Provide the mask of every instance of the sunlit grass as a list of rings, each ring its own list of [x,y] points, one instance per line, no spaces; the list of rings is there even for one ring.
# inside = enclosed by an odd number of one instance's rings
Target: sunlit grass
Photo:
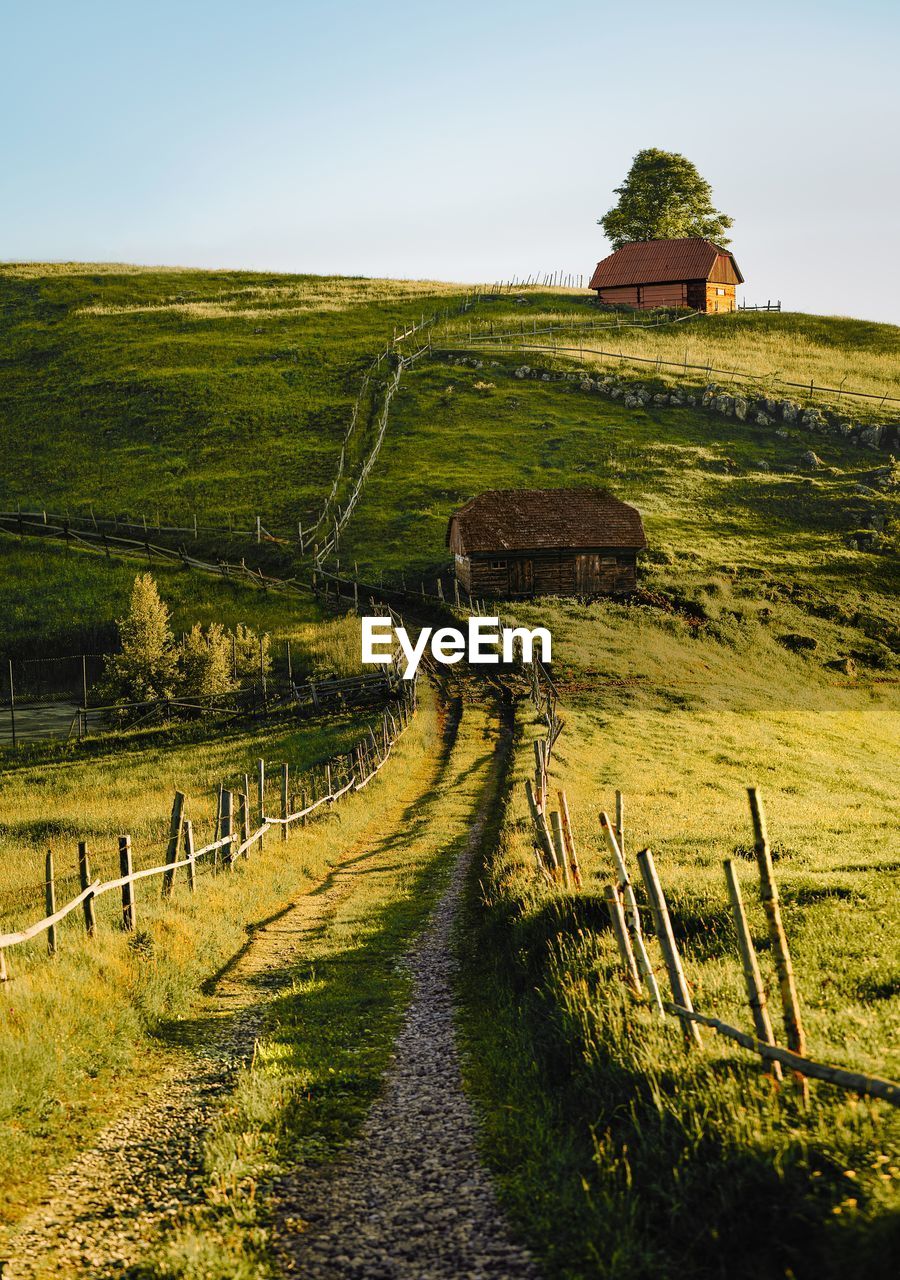
[[[659,326],[645,322],[656,317],[624,311],[618,317],[586,306],[580,299],[563,306],[558,299],[530,294],[527,307],[505,298],[476,318],[451,319],[441,330],[458,339],[512,332],[511,347],[528,364],[553,355],[529,347],[569,347],[566,358],[586,365],[611,373],[658,378],[665,382],[705,382],[705,367],[719,371],[709,375],[712,381],[750,387],[773,398],[798,400],[811,381],[818,386],[900,397],[900,327],[835,316],[823,317],[800,313],[708,315]],[[842,408],[849,418],[868,419],[882,410],[878,402],[826,396],[826,401]],[[671,367],[628,361],[628,355],[670,362]],[[562,328],[561,333],[528,335],[550,325]],[[622,360],[591,355],[599,349],[622,356]],[[788,381],[803,385],[789,388]]]
[[[98,935],[87,941],[81,918],[73,913],[59,928],[59,955],[47,959],[44,939],[8,952],[11,981],[5,987],[0,1033],[0,1122],[6,1136],[0,1152],[0,1215],[7,1227],[42,1194],[48,1173],[90,1140],[93,1131],[132,1103],[134,1089],[149,1084],[165,1064],[153,1034],[199,1007],[201,984],[246,943],[248,923],[265,919],[311,888],[353,848],[366,849],[385,834],[380,815],[391,810],[393,793],[411,804],[431,781],[440,732],[434,702],[427,697],[388,767],[360,794],[304,829],[295,827],[287,844],[274,834],[230,875],[203,873],[192,897],[179,873],[171,901],[161,901],[158,879],[137,883],[138,934],[129,937],[117,925],[112,893],[98,903]],[[114,831],[122,825],[141,833],[134,843],[137,854],[158,842],[174,784],[189,790],[188,811],[208,834],[209,789],[220,771],[231,778],[263,753],[271,762],[288,757],[295,769],[356,737],[349,725],[259,740],[225,742],[197,751],[123,758],[94,770],[88,767],[4,778],[4,811],[11,802],[23,816],[15,832],[15,857],[21,860],[40,825],[66,825],[61,847],[70,852],[68,824],[81,829],[90,821],[105,854]],[[417,866],[396,866],[391,892],[405,895]],[[100,873],[107,869],[103,857],[96,858]],[[419,856],[434,852],[423,843]]]

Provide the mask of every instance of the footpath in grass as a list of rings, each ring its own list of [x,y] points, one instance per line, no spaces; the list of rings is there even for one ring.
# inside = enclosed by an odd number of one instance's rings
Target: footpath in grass
[[[86,1144],[110,1117],[129,1111],[135,1089],[148,1088],[167,1069],[159,1029],[193,1015],[201,986],[247,943],[248,931],[320,882],[355,843],[371,841],[380,830],[382,805],[399,782],[410,800],[430,785],[439,733],[435,703],[426,697],[386,768],[368,788],[316,822],[294,832],[287,844],[268,836],[263,852],[237,864],[232,875],[203,876],[193,896],[179,876],[171,900],[160,901],[158,887],[138,894],[138,933],[126,936],[104,912],[95,939],[85,940],[82,923],[73,915],[60,929],[59,954],[49,959],[37,945],[10,955],[13,977],[5,989],[0,1035],[0,1121],[6,1138],[0,1150],[0,1257],[9,1229],[45,1191],[47,1176]],[[109,822],[112,833],[128,811],[134,825],[160,820],[173,786],[203,776],[212,784],[208,769],[233,765],[239,751],[246,751],[249,764],[260,752],[258,740],[191,747],[181,762],[156,752],[115,762],[45,771],[44,802],[57,808],[53,821],[67,832],[90,812]],[[287,747],[296,767],[325,753],[320,729],[273,739],[264,745],[267,758]],[[7,780],[9,804],[18,805],[35,796],[26,779],[13,773]],[[29,821],[48,822],[36,809]]]
[[[331,848],[325,870],[287,910],[270,913],[182,1019],[161,1021],[154,1032],[159,1054],[175,1061],[162,1108],[159,1090],[128,1119],[124,1143],[117,1125],[103,1132],[100,1144],[58,1178],[51,1206],[29,1219],[14,1252],[14,1277],[110,1273],[143,1276],[241,1280],[279,1274],[269,1250],[271,1191],[283,1172],[318,1169],[353,1135],[376,1095],[409,994],[411,978],[400,960],[423,925],[468,834],[469,824],[491,771],[495,741],[488,715],[468,709],[459,728],[453,715],[439,723],[432,694],[424,694],[418,720],[387,770],[333,823],[320,826],[311,840]],[[208,1084],[210,1048],[246,1059],[211,1108],[191,1087]],[[289,844],[309,850],[311,833],[300,832]]]
[[[291,987],[275,1000],[251,1069],[246,1071],[206,1145],[206,1174],[211,1189],[209,1205],[137,1275],[163,1280],[198,1280],[202,1277],[240,1280],[281,1275],[280,1264],[271,1252],[272,1210],[278,1208],[280,1247],[286,1249],[285,1233],[303,1232],[303,1189],[306,1177],[316,1175],[356,1132],[378,1092],[411,990],[411,976],[402,959],[423,927],[470,835],[471,822],[494,772],[496,734],[491,715],[468,705],[460,722],[448,725],[444,754],[432,768],[432,785],[414,800],[405,786],[382,818],[379,837],[336,872],[336,891],[326,912],[305,940],[303,959],[291,970]],[[280,1179],[290,1171],[291,1214],[286,1218]]]

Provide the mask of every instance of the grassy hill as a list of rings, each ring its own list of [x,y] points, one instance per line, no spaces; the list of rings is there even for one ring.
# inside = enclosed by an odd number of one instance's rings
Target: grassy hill
[[[226,526],[228,513],[245,520],[260,515],[271,528],[310,518],[328,489],[362,370],[392,332],[460,291],[457,287],[410,282],[74,265],[58,267],[0,267],[0,445],[15,452],[17,467],[3,471],[0,505],[95,507],[98,513],[197,515],[204,521]]]
[[[823,1088],[805,1115],[788,1094],[774,1096],[737,1051],[711,1049],[687,1072],[679,1041],[656,1033],[623,1005],[600,891],[610,875],[596,820],[617,786],[627,794],[629,849],[653,844],[699,1003],[738,1021],[744,1014],[720,867],[722,856],[747,856],[746,784],[764,787],[813,1053],[880,1074],[895,1073],[900,981],[896,966],[896,774],[899,611],[895,540],[899,487],[890,456],[794,426],[723,419],[698,407],[634,406],[588,393],[575,381],[516,378],[518,364],[600,368],[597,354],[535,351],[537,328],[602,318],[570,294],[535,291],[488,302],[441,326],[434,351],[404,373],[378,460],[342,539],[340,558],[369,576],[449,574],[445,529],[450,510],[485,487],[603,484],[642,509],[650,546],[641,571],[642,594],[632,601],[540,601],[512,606],[519,619],[550,626],[566,722],[554,781],[568,786],[587,886],[574,904],[535,881],[520,791],[536,726],[519,714],[514,788],[495,852],[473,887],[472,966],[469,1014],[473,1085],[481,1098],[507,1203],[555,1275],[590,1275],[613,1255],[620,1274],[756,1275],[837,1276],[858,1251],[873,1278],[890,1251],[899,1161],[894,1117]],[[272,527],[310,518],[328,491],[361,372],[394,329],[458,297],[450,285],[79,267],[0,269],[5,349],[0,366],[0,432],[9,458],[0,507],[18,502],[105,511],[197,513],[215,525],[260,514]],[[742,386],[774,394],[774,377],[897,394],[898,328],[830,318],[762,315],[699,319],[679,328],[622,328],[616,350],[741,368]],[[0,581],[20,581],[1,633],[7,645],[75,643],[77,626],[101,630],[122,606],[130,565],[0,538]],[[160,581],[182,627],[195,618],[250,621],[316,645],[323,615],[174,571]],[[478,367],[436,349],[492,332],[519,333],[511,349],[485,351]],[[70,789],[44,792],[45,819],[72,824]],[[665,369],[641,374],[623,359],[616,373],[665,386]],[[692,1230],[675,1232],[667,1254],[667,1226],[680,1215]],[[892,413],[888,404],[870,406],[872,422]],[[116,763],[104,765],[105,786],[119,778]]]

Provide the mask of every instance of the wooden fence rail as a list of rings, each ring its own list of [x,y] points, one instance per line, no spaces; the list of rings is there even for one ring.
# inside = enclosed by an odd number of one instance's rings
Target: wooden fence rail
[[[680,1020],[688,1049],[702,1048],[699,1027],[707,1027],[758,1055],[780,1081],[785,1066],[793,1073],[805,1102],[808,1098],[807,1079],[815,1079],[900,1106],[900,1083],[811,1059],[806,1053],[796,979],[781,918],[762,801],[757,788],[748,789],[762,897],[782,1002],[788,1049],[777,1045],[768,1014],[759,967],[749,930],[733,862],[726,860],[724,866],[729,897],[738,932],[739,953],[755,1035],[694,1009],[662,886],[650,849],[645,849],[636,855],[673,997],[670,1001],[661,996],[640,920],[640,912],[624,857],[624,806],[617,792],[617,819],[615,827],[605,812],[600,815],[601,830],[615,866],[617,881],[606,884],[603,892],[627,990],[642,1000],[644,982],[659,1015],[669,1014]],[[532,819],[534,856],[539,874],[546,883],[568,889],[569,881],[562,873],[563,833],[569,825],[565,791],[559,790],[561,813],[552,814],[554,830],[560,833],[554,850],[549,843],[544,807],[546,790],[538,765],[534,786],[529,778],[524,784]],[[536,758],[544,760],[545,750],[536,750]]]
[[[659,356],[643,356],[632,353],[584,345],[574,346],[532,342],[526,332],[512,335],[510,341],[504,345],[502,338],[487,339],[472,345],[465,341],[453,342],[448,341],[433,345],[433,353],[439,355],[467,352],[471,353],[495,350],[493,354],[536,352],[567,355],[596,356],[616,362],[630,364],[654,365],[658,373],[663,367],[681,370],[685,375],[689,370],[701,372],[708,378],[716,375],[733,381],[739,377],[744,379],[769,381],[773,384],[804,390],[811,398],[815,393],[878,401],[881,408],[885,403],[900,404],[900,398],[886,393],[870,393],[844,388],[834,388],[817,384],[813,381],[802,383],[784,379],[774,371],[766,375],[757,375],[752,372],[738,368],[725,370],[711,365],[680,360],[666,360]],[[557,326],[558,331],[570,331],[570,326]]]
[[[232,792],[223,789],[218,810],[224,834],[198,849],[194,849],[192,823],[184,818],[184,794],[176,791],[166,861],[159,865],[132,871],[130,836],[122,835],[119,843],[122,874],[110,880],[94,880],[63,906],[21,930],[0,935],[0,981],[9,980],[5,950],[24,943],[45,932],[53,938],[49,953],[56,952],[55,926],[75,909],[117,889],[123,892],[123,926],[127,931],[135,928],[134,884],[157,875],[163,877],[162,896],[168,898],[176,870],[186,869],[190,891],[195,889],[195,870],[198,860],[211,857],[217,861],[221,851],[225,866],[231,869],[238,858],[247,857],[252,846],[262,844],[266,831],[279,826],[285,833],[296,822],[302,822],[324,806],[331,806],[350,793],[363,790],[389,761],[396,743],[406,730],[417,705],[415,680],[404,683],[404,695],[398,706],[398,717],[384,715],[380,752],[378,738],[370,732],[358,741],[351,755],[358,761],[347,781],[299,808],[278,817],[265,813],[264,771],[261,767],[260,804],[260,824],[243,838],[232,826]],[[79,843],[79,867],[83,878],[88,864],[87,843]],[[88,937],[95,935],[95,913],[85,910],[85,926]],[[248,795],[241,792],[242,829],[246,830]],[[331,780],[334,767],[344,756],[325,761],[326,776]],[[184,845],[185,857],[175,857],[180,842]],[[286,781],[287,766],[282,769]]]

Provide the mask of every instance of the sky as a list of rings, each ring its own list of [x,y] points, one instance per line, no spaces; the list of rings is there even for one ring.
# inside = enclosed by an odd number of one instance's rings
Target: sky
[[[749,304],[778,298],[790,309],[900,322],[900,5],[886,0],[713,3],[497,0],[419,3],[287,0],[129,0],[125,2],[0,0],[3,71],[0,81],[0,261],[105,261],[443,279],[478,283],[557,270],[586,276],[609,250],[598,224],[638,149],[654,146],[688,156],[712,185],[716,206],[734,218],[731,238]]]

